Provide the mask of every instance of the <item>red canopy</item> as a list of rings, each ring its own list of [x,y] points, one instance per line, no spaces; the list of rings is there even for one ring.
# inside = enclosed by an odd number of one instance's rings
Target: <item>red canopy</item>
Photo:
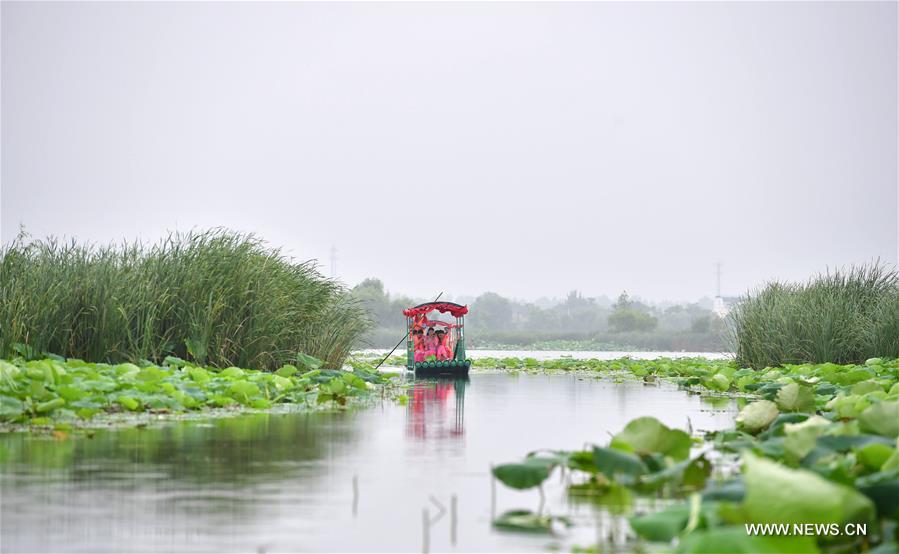
[[[468,313],[468,307],[449,302],[435,302],[433,303],[425,303],[403,311],[404,315],[408,317],[412,317],[428,313],[435,310],[441,313],[449,313],[454,317],[461,317]]]

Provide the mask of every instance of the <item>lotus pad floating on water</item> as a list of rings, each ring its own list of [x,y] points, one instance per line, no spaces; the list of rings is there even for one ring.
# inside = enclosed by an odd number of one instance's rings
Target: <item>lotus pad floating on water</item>
[[[385,383],[388,376],[360,369],[351,372],[317,369],[300,373],[294,365],[286,365],[273,373],[230,367],[223,369],[195,366],[176,358],[167,358],[163,366],[148,364],[141,367],[131,363],[116,364],[90,363],[75,359],[63,360],[52,358],[28,361],[21,359],[0,360],[0,422],[45,424],[55,420],[76,419],[89,419],[103,412],[141,412],[176,413],[231,406],[264,409],[280,403],[305,403],[313,397],[320,403],[330,401],[343,405],[349,397],[361,395],[369,388],[368,383]],[[320,361],[306,356],[302,363],[307,366],[321,365]]]

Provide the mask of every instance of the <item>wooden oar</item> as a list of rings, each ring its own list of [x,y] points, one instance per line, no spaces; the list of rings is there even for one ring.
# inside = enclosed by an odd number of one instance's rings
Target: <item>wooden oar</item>
[[[407,338],[409,334],[408,329],[407,332],[404,336],[396,345],[387,355],[386,357],[379,362],[375,368],[376,371],[393,353]],[[442,290],[432,302],[437,302],[443,293]]]

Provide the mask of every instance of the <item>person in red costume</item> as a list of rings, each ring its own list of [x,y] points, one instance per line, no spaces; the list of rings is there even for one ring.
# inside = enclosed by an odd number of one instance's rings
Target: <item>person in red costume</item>
[[[426,334],[424,338],[424,342],[425,358],[432,356],[436,356],[437,353],[438,339],[437,339],[434,327],[429,327]]]
[[[436,333],[437,341],[436,356],[438,360],[449,360],[453,358],[453,356],[448,344],[448,336],[445,330],[438,330]]]
[[[423,331],[420,329],[413,329],[412,335],[414,358],[414,362],[424,362],[426,357]]]

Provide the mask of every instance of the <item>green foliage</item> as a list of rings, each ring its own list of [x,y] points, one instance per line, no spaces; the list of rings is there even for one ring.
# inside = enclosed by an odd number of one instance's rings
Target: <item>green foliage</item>
[[[777,417],[779,412],[776,403],[766,400],[759,400],[749,404],[742,409],[736,419],[737,426],[742,429],[750,433],[757,433],[767,428]]]
[[[323,367],[324,363],[323,361],[319,359],[301,352],[297,354],[296,360],[298,364],[303,368],[308,371],[315,370]]]
[[[667,360],[546,360],[508,358],[475,361],[481,365],[525,371],[588,371],[670,379],[686,387],[755,396],[737,415],[735,428],[707,434],[703,453],[690,457],[691,438],[682,431],[671,429],[655,419],[643,417],[631,421],[604,446],[568,452],[553,452],[552,457],[570,472],[568,492],[572,498],[588,499],[612,510],[646,509],[628,495],[681,499],[678,503],[629,518],[633,531],[644,540],[662,543],[676,542],[675,552],[840,552],[857,550],[860,544],[855,536],[827,534],[785,537],[749,535],[744,525],[760,523],[843,525],[853,523],[868,525],[867,547],[879,546],[886,552],[892,546],[889,538],[899,523],[899,360],[883,358],[866,359],[865,365],[792,364],[755,370],[740,367],[733,362],[695,359]],[[711,480],[713,461],[725,470]]]
[[[812,536],[771,536],[749,535],[743,527],[724,527],[705,530],[691,534],[684,538],[675,551],[678,554],[793,554],[817,554],[819,550]]]
[[[658,323],[657,319],[650,314],[629,308],[624,309],[617,309],[610,314],[608,320],[610,330],[615,333],[632,332],[648,332],[653,330],[657,327]]]
[[[899,276],[895,271],[877,263],[822,274],[803,284],[772,282],[762,289],[749,294],[730,314],[731,339],[739,363],[759,369],[782,364],[813,362],[861,363],[876,356],[899,357]]]
[[[69,357],[113,363],[146,360],[180,366],[188,359],[197,365],[234,366],[273,370],[296,361],[297,353],[308,353],[331,367],[340,367],[349,351],[369,325],[364,308],[336,283],[320,276],[312,262],[295,263],[253,236],[216,230],[202,233],[173,234],[156,245],[135,244],[103,247],[85,246],[53,240],[31,241],[23,235],[0,251],[0,356],[18,355],[25,359],[46,358],[41,352],[54,352]]]
[[[507,298],[492,292],[486,292],[470,303],[471,315],[466,321],[469,331],[466,344],[475,348],[542,350],[621,350],[724,351],[727,347],[724,321],[706,307],[690,304],[665,307],[654,307],[628,299],[627,308],[637,313],[638,323],[610,326],[609,316],[613,313],[612,302],[606,297],[590,298],[572,290],[564,299],[529,303]],[[391,348],[406,331],[402,309],[431,299],[415,299],[388,294],[379,279],[367,279],[352,289],[353,296],[361,301],[378,324],[363,340],[364,345]],[[656,325],[645,325],[655,319]]]
[[[899,359],[878,359],[877,363],[867,366],[830,364],[788,364],[756,370],[741,367],[733,360],[711,360],[703,358],[660,358],[649,360],[626,358],[610,360],[563,358],[542,360],[507,357],[502,358],[480,358],[473,361],[473,368],[483,368],[549,372],[590,372],[600,375],[625,373],[644,379],[660,378],[673,381],[684,387],[720,393],[741,393],[752,394],[772,402],[774,410],[779,410],[778,401],[784,411],[798,411],[809,412],[824,408],[837,411],[844,417],[857,417],[864,409],[881,400],[899,399]],[[771,411],[770,405],[765,411]]]
[[[519,532],[534,533],[552,533],[554,525],[559,525],[565,527],[570,527],[573,523],[567,518],[558,516],[540,515],[527,510],[512,510],[504,513],[493,521],[493,525],[499,529]]]
[[[539,458],[528,458],[522,463],[512,463],[495,466],[492,471],[493,475],[504,484],[512,488],[519,489],[526,489],[535,487],[541,485],[548,477],[555,462],[548,462]]]
[[[623,430],[614,437],[611,443],[611,447],[642,454],[650,454],[657,453],[665,456],[669,456],[678,462],[688,457],[691,444],[690,436],[682,430],[671,429],[652,417],[641,417],[628,423]]]
[[[18,358],[0,361],[0,368],[9,379],[0,381],[0,423],[42,423],[32,418],[48,416],[50,421],[89,419],[100,413],[133,412],[176,413],[237,405],[258,409],[265,409],[276,403],[305,403],[310,395],[314,395],[319,403],[333,401],[342,406],[351,398],[365,394],[372,383],[384,383],[389,378],[383,374],[360,370],[350,372],[331,370],[317,370],[297,376],[295,366],[284,366],[275,373],[231,367],[222,370],[195,366],[182,361],[169,366],[147,366],[142,368],[130,363],[111,365],[103,363],[87,363],[74,359],[62,362],[52,359],[27,361]]]
[[[748,521],[762,523],[827,523],[866,522],[873,520],[875,509],[870,499],[852,488],[832,482],[812,471],[788,468],[774,461],[758,457],[749,452],[745,452],[743,477],[746,489],[742,512]]]
[[[813,412],[815,409],[815,400],[814,393],[810,387],[793,382],[786,385],[777,392],[776,399],[777,408],[785,412]]]
[[[858,417],[861,429],[870,432],[880,435],[890,437],[895,437],[899,436],[899,401],[892,401],[890,402],[879,402],[865,409]]]
[[[715,320],[722,328],[716,328],[708,333],[698,333],[688,330],[663,327],[664,320],[660,320],[659,327],[651,332],[613,332],[609,330],[588,332],[563,330],[534,332],[530,331],[518,331],[508,328],[472,331],[467,339],[475,348],[495,350],[568,351],[672,351],[715,352],[724,351],[729,348],[723,328],[723,321],[715,316]],[[394,332],[389,335],[395,344],[398,334]],[[470,319],[473,323],[478,315],[473,315]],[[404,332],[400,329],[399,336]]]
[[[595,447],[593,450],[593,461],[596,470],[613,480],[622,476],[627,476],[635,478],[650,472],[642,460],[637,455],[614,448]]]
[[[686,527],[690,514],[690,508],[686,505],[676,505],[663,510],[630,519],[631,526],[638,535],[648,540],[658,542],[669,542],[679,535]]]

